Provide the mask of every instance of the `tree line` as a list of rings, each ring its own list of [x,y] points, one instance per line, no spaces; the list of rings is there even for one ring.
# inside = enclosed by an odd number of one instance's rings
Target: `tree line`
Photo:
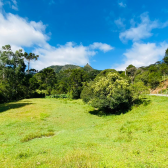
[[[88,103],[95,107],[100,108],[112,109],[121,110],[122,108],[127,109],[133,104],[141,101],[143,93],[148,93],[149,89],[153,89],[157,87],[160,83],[164,76],[168,75],[168,48],[166,51],[163,60],[159,61],[154,64],[150,65],[146,67],[141,67],[137,68],[133,65],[129,65],[126,69],[126,71],[117,71],[113,69],[108,69],[101,71],[93,69],[89,69],[88,67],[81,69],[69,69],[60,71],[57,73],[51,68],[46,68],[38,72],[34,69],[30,69],[30,64],[31,60],[37,60],[39,56],[32,53],[27,53],[19,50],[14,53],[11,49],[11,45],[3,46],[0,52],[0,103],[28,98],[45,97],[46,95],[67,94],[69,98],[75,99],[82,98],[84,102]],[[26,69],[26,60],[28,64],[27,72]]]

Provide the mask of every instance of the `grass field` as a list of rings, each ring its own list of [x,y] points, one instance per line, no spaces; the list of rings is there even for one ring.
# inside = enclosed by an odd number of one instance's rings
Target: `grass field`
[[[123,168],[127,167],[148,168],[155,168],[168,167],[168,97],[150,97],[151,103],[147,105],[141,105],[124,114],[118,115],[111,115],[107,116],[103,115],[96,115],[97,112],[91,107],[85,104],[81,100],[41,99],[26,99],[16,102],[0,105],[0,168],[23,168],[21,167],[27,168],[42,167],[40,168],[59,167],[63,168],[70,167],[74,168],[99,167],[116,167]]]

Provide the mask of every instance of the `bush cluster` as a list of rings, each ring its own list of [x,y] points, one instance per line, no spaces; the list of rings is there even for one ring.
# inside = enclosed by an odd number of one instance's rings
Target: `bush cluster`
[[[132,101],[132,95],[131,90],[130,90],[128,81],[119,76],[117,73],[111,73],[111,72],[106,75],[106,76],[97,78],[92,82],[85,86],[81,94],[81,98],[82,98],[84,102],[91,104],[93,107],[98,108],[102,108],[109,109],[117,111],[124,109],[128,109],[131,105]]]

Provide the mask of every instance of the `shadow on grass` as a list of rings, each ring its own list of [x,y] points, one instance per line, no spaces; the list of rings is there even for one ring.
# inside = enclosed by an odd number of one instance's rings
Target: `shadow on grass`
[[[89,112],[90,114],[100,116],[100,117],[102,116],[117,115],[124,114],[131,110],[132,110],[132,108],[133,106],[138,107],[138,106],[143,104],[145,106],[149,105],[151,102],[151,100],[147,98],[142,98],[144,99],[139,100],[141,99],[138,99],[135,101],[134,102],[132,105],[128,106],[126,106],[122,104],[120,106],[118,109],[102,108],[99,109],[95,108],[95,110]]]
[[[148,98],[144,98],[142,99],[138,99],[134,101],[134,105],[137,106],[141,105],[142,104],[145,106],[149,105],[151,102],[152,101]]]
[[[102,116],[117,115],[124,114],[131,110],[131,108],[128,108],[120,110],[114,109],[104,108],[96,109],[95,107],[95,110],[89,112],[90,114],[100,116],[101,117]]]
[[[0,113],[7,111],[7,110],[19,108],[24,106],[32,104],[33,103],[14,103],[10,104],[6,103],[8,104],[0,104]]]

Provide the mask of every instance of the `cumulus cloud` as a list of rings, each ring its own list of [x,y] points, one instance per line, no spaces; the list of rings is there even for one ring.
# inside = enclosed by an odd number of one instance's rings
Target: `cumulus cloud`
[[[38,70],[51,65],[62,65],[69,64],[84,65],[87,63],[89,63],[89,58],[92,56],[96,55],[97,52],[95,51],[96,49],[101,50],[105,52],[109,51],[113,49],[110,45],[103,43],[96,42],[88,46],[83,46],[82,44],[78,45],[72,42],[68,42],[64,45],[58,45],[58,47],[49,46],[49,48],[36,48],[33,52],[39,55],[40,55],[40,59],[37,64],[37,62],[33,62],[33,64],[32,64],[34,68],[38,69]]]
[[[58,45],[57,47],[49,46],[50,47],[45,49],[43,48],[36,48],[33,52],[39,55],[40,55],[40,59],[38,62],[38,64],[35,62],[32,64],[34,68],[38,69],[38,70],[51,65],[63,65],[67,64],[84,65],[87,63],[89,63],[89,58],[92,56],[96,55],[97,51],[94,50],[101,50],[105,52],[109,51],[113,49],[110,45],[103,43],[96,42],[88,46],[83,46],[82,44],[78,45],[72,42],[68,42],[64,45]]]
[[[30,47],[34,45],[41,46],[46,46],[48,45],[46,41],[47,41],[48,37],[45,33],[45,24],[44,26],[42,22],[30,22],[25,19],[18,16],[10,13],[5,16],[4,15],[0,13],[0,43],[1,47],[3,45],[9,44],[12,46],[16,46],[20,47],[22,46],[26,47]]]
[[[167,49],[168,44],[164,42],[165,43],[161,43],[158,45],[155,44],[157,43],[142,43],[134,42],[132,48],[128,50],[123,54],[125,57],[124,63],[115,67],[117,68],[115,69],[120,70],[125,70],[126,67],[131,64],[137,67],[150,65],[150,64],[154,63],[162,58],[163,58],[164,54],[165,54],[165,50]]]
[[[150,20],[148,15],[145,13],[140,16],[141,20],[141,23],[136,26],[137,27],[132,27],[129,29],[123,32],[121,32],[119,36],[120,40],[125,41],[127,40],[138,41],[142,39],[148,38],[148,37],[152,36],[151,30],[157,28],[159,28],[161,25],[160,26],[157,20],[153,21]]]
[[[93,44],[89,46],[91,50],[92,49],[98,49],[104,52],[107,52],[115,48],[113,48],[113,47],[107,44],[98,42],[94,42]]]
[[[84,65],[89,62],[89,58],[90,56],[94,56],[98,51],[99,50],[105,52],[109,51],[113,49],[113,47],[109,45],[104,43],[96,42],[92,44],[87,46],[83,46],[82,44],[78,45],[74,44],[76,43],[69,42],[64,45],[57,45],[57,47],[52,46],[48,43],[49,37],[47,36],[45,31],[46,27],[42,22],[29,21],[23,18],[16,15],[11,14],[11,13],[3,15],[4,14],[0,13],[0,46],[7,45],[5,44],[10,44],[12,48],[13,51],[17,50],[21,48],[24,49],[24,47],[29,47],[34,48],[34,53],[40,55],[39,60],[31,64],[33,68],[35,68],[39,70],[48,66],[53,65],[76,64],[80,65]]]
[[[125,8],[126,6],[126,4],[122,2],[117,3],[120,5],[118,6]]]
[[[71,64],[84,65],[87,63],[89,63],[89,58],[90,56],[94,56],[97,53],[93,50],[89,49],[89,47],[81,45],[76,45],[76,44],[72,42],[68,42],[64,45],[58,45],[58,47],[56,47],[50,46],[48,49],[40,48],[35,49],[33,52],[39,55],[40,55],[40,60],[37,62],[39,63],[35,62],[31,65],[37,69],[41,69],[48,66],[53,65],[60,65]]]

